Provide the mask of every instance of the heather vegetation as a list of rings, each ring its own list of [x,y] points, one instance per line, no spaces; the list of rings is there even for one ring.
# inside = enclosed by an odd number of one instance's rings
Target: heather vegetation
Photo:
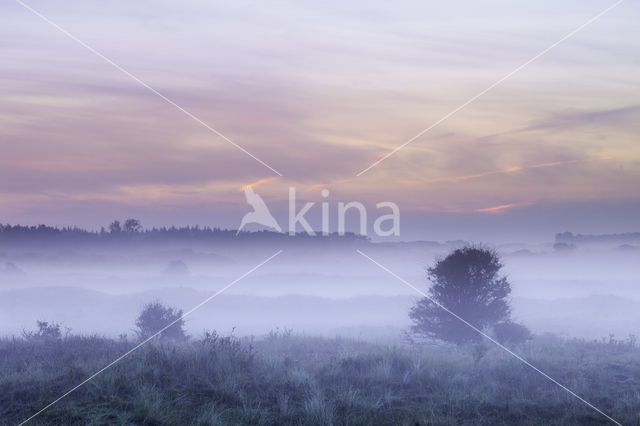
[[[494,345],[483,343],[464,345],[439,344],[390,346],[336,338],[332,339],[300,336],[289,332],[275,332],[260,339],[238,338],[210,332],[188,341],[160,339],[142,347],[35,418],[31,424],[129,424],[152,425],[187,424],[199,425],[274,424],[452,424],[607,424],[607,419]],[[30,336],[0,340],[0,404],[4,424],[18,424],[134,346],[136,341],[123,338],[116,340],[94,336],[59,335],[48,338]],[[564,340],[551,336],[542,336],[512,348],[533,363],[623,424],[637,424],[640,402],[640,351],[634,339],[596,341]]]

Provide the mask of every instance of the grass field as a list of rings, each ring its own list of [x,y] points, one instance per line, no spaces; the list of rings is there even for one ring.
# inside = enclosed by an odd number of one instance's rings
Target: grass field
[[[466,424],[608,424],[606,418],[503,351],[490,345],[461,347],[442,345],[387,346],[349,340],[296,336],[289,333],[274,333],[262,339],[241,339],[211,335],[180,344],[154,342],[143,347],[32,420],[30,424],[138,424],[142,425],[291,424],[382,424],[387,425]],[[0,341],[0,413],[3,424],[18,424],[133,346],[135,342],[97,337],[68,336],[60,339],[5,339]],[[538,367],[623,424],[640,424],[640,351],[633,340],[592,342],[564,340],[546,335],[515,349]]]

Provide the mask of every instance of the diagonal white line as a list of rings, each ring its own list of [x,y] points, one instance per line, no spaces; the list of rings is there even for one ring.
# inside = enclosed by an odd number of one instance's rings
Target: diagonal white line
[[[75,386],[52,402],[19,424],[19,426],[23,425],[30,421],[54,405],[85,384],[92,380],[97,376],[114,365],[150,341],[169,328],[195,311],[210,301],[259,268],[283,252],[283,250],[280,250],[257,265],[221,289],[216,292],[172,322],[125,353]]]
[[[432,298],[427,294],[402,278],[389,269],[361,251],[356,249],[358,253],[400,281],[407,286],[426,298],[437,306],[445,311],[508,353],[564,390],[579,400],[617,425],[622,426],[620,423],[586,400],[559,382],[555,379],[539,369],[522,357],[509,349],[467,321]]]
[[[283,176],[280,172],[263,161],[199,118],[164,95],[149,85],[139,78],[116,63],[63,28],[30,6],[19,0],[14,0],[20,5],[40,18],[76,42],[126,75],[159,97],[191,118],[195,121],[234,146],[279,176]]]
[[[573,30],[560,39],[543,50],[483,90],[472,97],[468,100],[451,111],[431,125],[420,132],[410,139],[398,146],[381,158],[373,163],[368,167],[356,174],[357,178],[369,170],[388,158],[449,118],[515,74],[533,62],[595,21],[614,8],[621,4],[625,0],[619,0],[612,5],[608,7]]]

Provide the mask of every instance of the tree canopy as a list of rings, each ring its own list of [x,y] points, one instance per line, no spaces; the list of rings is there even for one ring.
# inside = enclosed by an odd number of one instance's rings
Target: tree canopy
[[[444,340],[459,344],[478,341],[482,338],[480,334],[438,305],[438,303],[481,330],[509,320],[510,308],[507,300],[511,287],[506,277],[499,273],[503,266],[497,252],[486,248],[472,246],[455,250],[427,270],[428,279],[432,284],[428,292],[428,296],[420,300],[411,310],[409,315],[413,322],[411,329],[417,335]]]

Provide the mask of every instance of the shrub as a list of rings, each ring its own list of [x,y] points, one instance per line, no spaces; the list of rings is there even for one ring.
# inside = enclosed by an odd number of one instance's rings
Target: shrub
[[[182,341],[188,338],[184,330],[184,319],[182,319],[182,311],[172,307],[165,306],[158,302],[152,302],[145,305],[138,317],[135,324],[137,328],[135,331],[139,338],[143,340],[152,336],[162,330],[157,336],[162,339]],[[171,324],[172,325],[164,330],[163,329]]]
[[[35,331],[23,331],[23,337],[28,340],[56,340],[62,337],[61,329],[61,325],[57,323],[50,323],[46,321],[42,321],[38,320],[37,323],[38,330],[34,332]]]
[[[496,340],[502,344],[516,345],[532,339],[533,337],[529,329],[522,325],[509,321],[498,323],[493,326],[493,330],[496,336]]]

